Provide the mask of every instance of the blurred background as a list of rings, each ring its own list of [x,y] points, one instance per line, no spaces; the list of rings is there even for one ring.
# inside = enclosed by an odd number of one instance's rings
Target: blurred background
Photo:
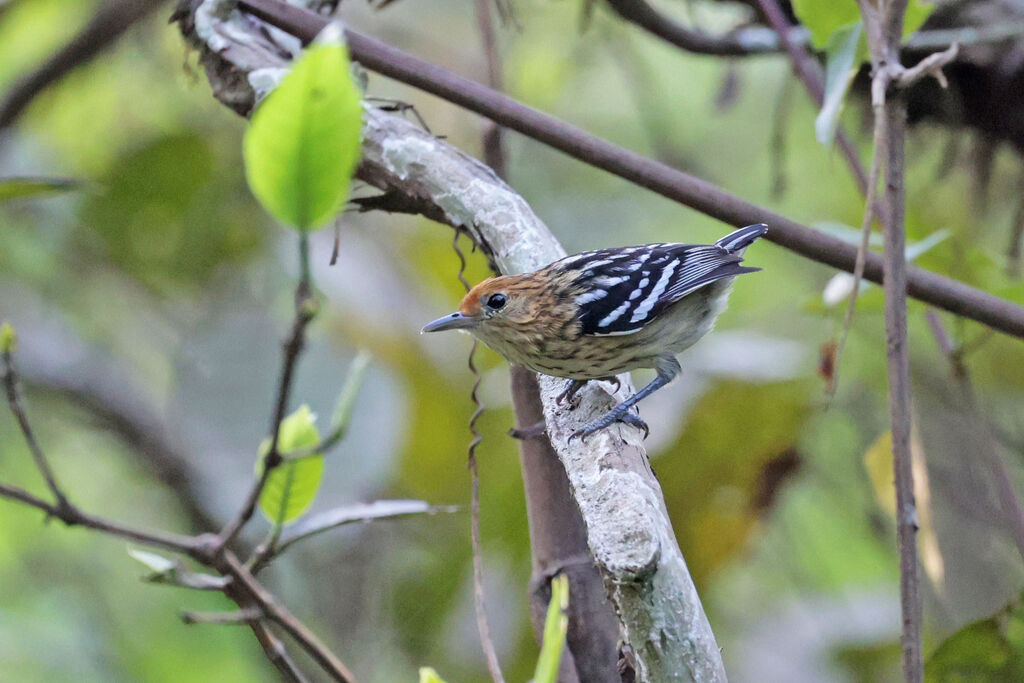
[[[81,179],[76,193],[0,204],[0,317],[16,326],[30,415],[71,498],[89,511],[183,533],[217,528],[242,502],[268,421],[296,275],[294,235],[274,225],[247,191],[240,155],[244,120],[214,101],[202,70],[168,19],[169,3],[133,27],[115,47],[46,91],[0,139],[0,177],[40,175]],[[740,279],[716,331],[682,357],[683,377],[642,404],[652,464],[734,681],[866,681],[894,679],[899,671],[898,566],[892,505],[881,290],[872,286],[861,297],[833,399],[818,366],[841,331],[845,304],[834,272],[762,241],[746,257],[765,271]],[[551,0],[517,0],[517,25],[498,28],[507,90],[515,97],[608,139],[681,168],[797,220],[855,241],[864,203],[841,156],[814,140],[815,108],[781,55],[735,59],[694,56],[660,42],[597,5]],[[374,355],[347,437],[328,457],[316,509],[384,498],[417,498],[439,504],[466,504],[471,375],[466,369],[468,336],[419,336],[420,326],[452,309],[461,296],[451,229],[422,219],[373,213],[343,219],[338,265],[330,266],[331,231],[313,237],[313,274],[326,306],[311,328],[294,395],[325,419],[359,348]],[[224,598],[145,584],[123,541],[43,522],[35,511],[0,500],[0,678],[11,681],[271,681],[276,676],[247,628],[180,624],[179,610],[229,610]],[[986,463],[1001,457],[1017,492],[1024,490],[1024,344],[945,314],[937,316],[962,353],[979,411],[968,410],[960,375],[937,343],[922,303],[910,302],[910,334],[922,528],[927,653],[967,624],[990,617],[1019,598],[1024,568]],[[419,665],[435,666],[449,681],[487,681],[473,614],[468,514],[458,513],[349,526],[294,549],[264,574],[269,586],[365,681],[412,681]],[[915,125],[908,140],[908,241],[926,240],[918,264],[1023,304],[1024,282],[1008,274],[1005,254],[1022,198],[1021,159],[1010,144],[942,122]],[[730,228],[513,134],[506,135],[509,180],[570,251],[656,241],[711,242]],[[537,649],[528,616],[529,545],[523,496],[504,361],[482,348],[484,441],[480,450],[486,584],[494,638],[509,681],[530,677]],[[339,15],[363,31],[479,81],[487,78],[471,2],[401,0],[379,11],[350,0]],[[101,4],[88,0],[0,1],[0,93],[76,34]],[[479,156],[484,120],[371,73],[367,92],[413,103],[435,134]],[[6,411],[0,419],[0,480],[43,491],[24,444]],[[662,2],[675,16],[714,32],[751,17],[742,3]],[[870,112],[854,97],[842,118],[866,161],[870,153]],[[473,254],[468,275],[472,282],[487,275],[482,256]],[[267,528],[261,518],[249,530],[255,542]]]

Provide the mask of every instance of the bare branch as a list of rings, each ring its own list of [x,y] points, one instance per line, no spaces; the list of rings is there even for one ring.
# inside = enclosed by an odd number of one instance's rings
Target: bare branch
[[[85,63],[110,46],[133,25],[147,16],[162,4],[162,0],[126,0],[119,2],[109,2],[102,6],[86,26],[70,42],[49,58],[36,70],[15,83],[0,101],[0,131],[10,126],[37,95],[75,68]]]
[[[769,30],[758,27],[740,28],[723,35],[714,35],[685,27],[656,9],[644,0],[607,0],[610,7],[624,19],[639,26],[670,44],[692,53],[719,56],[745,56],[779,52],[782,48],[781,42],[788,40],[806,42],[808,32],[802,28],[796,28],[779,35]]]
[[[240,562],[230,550],[224,550],[220,557],[216,559],[217,568],[234,579],[233,583],[249,597],[267,617],[275,622],[299,644],[334,680],[346,683],[353,681],[352,674],[330,649],[326,647],[314,633],[300,621],[286,608],[278,603],[272,594],[258,582],[248,569]]]
[[[343,506],[305,517],[290,527],[288,532],[275,546],[260,546],[254,553],[254,559],[248,563],[254,575],[293,545],[325,532],[347,525],[419,515],[430,515],[459,512],[458,506],[434,506],[420,500],[382,500],[367,504]]]
[[[219,544],[221,548],[227,547],[254,514],[256,505],[273,470],[285,461],[278,449],[281,426],[286,414],[298,359],[304,347],[305,329],[315,316],[316,310],[312,297],[309,266],[308,234],[303,231],[300,235],[300,278],[295,295],[295,316],[289,336],[283,347],[282,365],[278,383],[277,396],[274,405],[270,430],[272,435],[269,450],[263,460],[262,469],[237,516],[219,534]]]
[[[908,88],[925,77],[933,77],[937,80],[941,87],[945,88],[949,85],[941,69],[954,61],[959,52],[959,44],[954,43],[943,52],[934,53],[926,57],[913,67],[901,69],[894,81],[900,88]]]
[[[187,625],[201,624],[248,625],[263,618],[263,614],[258,608],[248,608],[230,612],[199,612],[183,611],[180,615],[183,622]]]
[[[55,517],[69,526],[80,526],[102,532],[148,546],[182,553],[196,557],[201,548],[195,538],[159,532],[141,530],[115,521],[85,513],[70,505],[62,508],[51,504],[17,487],[0,483],[0,497],[14,500],[46,512],[48,516]]]
[[[364,67],[439,96],[562,151],[567,154],[732,225],[740,226],[763,221],[773,228],[765,238],[808,258],[852,273],[855,266],[857,247],[743,200],[707,182],[596,137],[566,123],[524,105],[507,96],[367,36],[346,29],[350,52]],[[1009,334],[1024,338],[1024,307],[921,268],[907,267],[908,295],[960,316],[969,318]],[[308,11],[273,0],[240,0],[239,6],[308,43],[326,24],[326,19]],[[882,265],[880,256],[870,253],[866,255],[865,278],[877,283],[882,282]]]
[[[72,506],[59,486],[51,467],[34,434],[21,401],[18,386],[18,378],[14,368],[11,348],[0,349],[0,374],[0,381],[3,385],[8,407],[18,424],[20,430],[38,469],[55,500],[57,509],[70,509]]]

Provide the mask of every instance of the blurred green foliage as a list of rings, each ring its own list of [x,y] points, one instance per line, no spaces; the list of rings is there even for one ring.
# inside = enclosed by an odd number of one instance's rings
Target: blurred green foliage
[[[201,69],[160,14],[129,32],[114,50],[74,72],[35,102],[0,145],[0,178],[77,178],[75,191],[0,205],[0,317],[17,327],[30,415],[62,481],[81,507],[150,527],[196,532],[193,504],[222,522],[236,510],[252,480],[252,459],[266,433],[282,339],[293,312],[294,242],[265,215],[246,187],[242,154],[243,121],[213,101]],[[823,306],[821,293],[835,272],[764,243],[747,254],[765,272],[738,282],[718,330],[682,357],[683,377],[640,407],[652,427],[651,454],[673,521],[735,680],[884,680],[898,669],[895,529],[865,466],[865,455],[888,428],[881,292],[873,287],[860,299],[835,398],[828,400],[816,371],[822,345],[839,333],[843,306]],[[785,119],[775,121],[790,68],[783,57],[725,61],[689,56],[637,32],[598,7],[588,30],[579,33],[577,3],[520,2],[521,31],[500,32],[509,94],[642,153],[659,157],[802,222],[859,225],[864,207],[841,157],[816,143],[813,106],[797,88]],[[328,415],[356,348],[375,354],[344,441],[326,457],[314,511],[357,501],[409,496],[443,504],[468,502],[469,340],[419,336],[421,324],[455,307],[462,294],[450,229],[413,217],[347,214],[341,224],[339,265],[328,267],[332,235],[311,235],[314,280],[323,303],[300,364],[294,404]],[[22,507],[0,501],[0,670],[13,681],[270,681],[275,675],[246,629],[180,624],[179,610],[230,610],[226,599],[142,583],[123,543],[49,523]],[[1007,649],[1013,630],[968,627],[1016,599],[1024,585],[1020,556],[1010,540],[980,453],[992,437],[1018,491],[1022,490],[1024,353],[1020,342],[941,315],[954,343],[967,345],[966,361],[986,419],[981,425],[966,410],[917,302],[910,309],[914,395],[943,575],[925,590],[930,671],[952,651],[972,671]],[[487,681],[473,618],[467,515],[353,525],[296,548],[260,575],[365,681],[413,680],[427,662],[453,682]],[[952,236],[921,255],[918,264],[1024,304],[1024,283],[1006,274],[1005,249],[1019,201],[1020,159],[999,149],[984,198],[974,190],[973,134],[919,125],[909,137],[907,223],[910,243],[948,229]],[[516,136],[508,135],[509,180],[571,250],[658,241],[710,242],[728,231],[720,224]],[[480,451],[483,544],[492,630],[509,681],[528,680],[539,654],[528,616],[529,542],[505,367],[493,352],[478,350],[485,404]],[[341,15],[358,29],[484,80],[475,23],[462,2],[396,3],[382,13],[345,2]],[[74,0],[16,0],[0,10],[0,92],[79,30],[98,3]],[[483,127],[477,117],[371,74],[368,94],[413,102],[436,134],[477,155]],[[111,387],[126,407],[144,409],[144,432],[171,441],[190,466],[188,486],[162,474],[150,448],[98,413],[88,399]],[[44,492],[12,420],[0,416],[0,480]],[[742,21],[742,10],[700,0],[693,15],[710,30]],[[860,103],[851,100],[839,116],[868,158]],[[483,257],[468,253],[470,282],[489,275]],[[735,96],[722,106],[715,95],[729,82]],[[268,528],[258,523],[248,541],[254,544]]]

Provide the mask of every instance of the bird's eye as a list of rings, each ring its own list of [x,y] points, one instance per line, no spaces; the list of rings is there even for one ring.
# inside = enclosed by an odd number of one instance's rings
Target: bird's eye
[[[485,304],[493,310],[498,310],[504,307],[507,302],[507,297],[503,294],[497,293],[490,296]]]

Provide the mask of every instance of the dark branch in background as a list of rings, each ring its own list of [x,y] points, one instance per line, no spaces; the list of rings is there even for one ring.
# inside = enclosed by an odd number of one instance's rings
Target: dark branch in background
[[[1005,461],[1000,455],[992,427],[987,421],[974,389],[965,355],[965,347],[953,344],[939,316],[933,311],[927,311],[926,316],[940,350],[949,362],[954,383],[980,438],[979,449],[996,491],[1001,514],[997,518],[1006,528],[1023,559],[1024,557],[1024,513],[1012,485]]]
[[[607,600],[601,577],[589,553],[583,519],[571,493],[565,472],[546,434],[518,441],[530,538],[532,572],[529,592],[531,620],[538,645],[542,642],[546,612],[551,598],[550,580],[562,572],[569,577],[571,597],[568,613],[570,622],[558,677],[559,683],[621,683],[615,664],[619,628],[618,621]],[[520,366],[512,366],[510,388],[517,427],[525,428],[545,422],[536,374]],[[488,0],[476,0],[477,19],[487,64],[488,85],[498,91],[502,90],[502,68]],[[507,179],[503,128],[488,120],[483,137],[483,160],[501,179]]]
[[[109,2],[101,7],[82,31],[60,50],[47,59],[40,67],[17,82],[8,90],[0,104],[0,132],[14,122],[28,104],[41,92],[73,69],[90,60],[111,45],[133,25],[147,16],[162,4],[164,0],[127,0],[122,2]]]
[[[562,151],[574,157],[736,227],[762,221],[772,227],[766,238],[807,258],[850,272],[854,269],[857,247],[739,198],[707,182],[596,137],[490,89],[367,36],[345,30],[351,53],[364,67],[439,96]],[[907,294],[955,314],[980,322],[1008,334],[1024,338],[1024,307],[929,271],[911,266],[907,268]],[[327,20],[313,13],[273,0],[241,0],[239,6],[308,43],[326,24]],[[866,256],[865,278],[882,283],[882,259],[872,252]]]
[[[84,375],[77,370],[71,374],[65,369],[54,373],[55,368],[61,367],[59,362],[55,361],[47,366],[36,364],[32,369],[23,369],[23,379],[34,389],[52,393],[87,413],[99,428],[109,431],[121,440],[127,448],[138,455],[138,460],[148,476],[152,476],[174,491],[176,500],[191,521],[192,530],[196,532],[216,528],[220,525],[214,512],[206,503],[199,487],[201,477],[179,445],[167,434],[159,419],[147,409],[141,396],[118,392],[103,382],[101,377]]]
[[[780,37],[765,28],[740,28],[722,35],[714,35],[685,27],[653,7],[644,0],[607,0],[610,7],[622,18],[639,26],[670,44],[692,53],[717,56],[746,56],[780,52]],[[792,39],[805,41],[807,32],[799,28],[792,30]],[[788,33],[783,40],[791,39]]]

